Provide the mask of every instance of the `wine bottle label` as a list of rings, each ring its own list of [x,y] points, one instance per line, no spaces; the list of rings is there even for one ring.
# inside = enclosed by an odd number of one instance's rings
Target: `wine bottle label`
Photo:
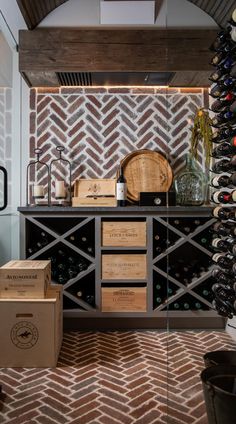
[[[212,260],[215,262],[218,262],[219,259],[225,256],[226,255],[219,253],[217,253],[212,256]]]
[[[213,212],[213,216],[217,218],[219,217],[219,213],[221,209],[220,207],[215,207],[217,208],[214,208]]]
[[[216,238],[212,240],[212,246],[214,247],[218,247],[218,245],[221,241],[221,239],[217,238]]]
[[[116,196],[117,200],[126,200],[126,184],[124,183],[117,183],[116,186]]]
[[[219,197],[220,193],[220,191],[215,191],[217,192],[214,192],[212,196],[212,200],[216,203],[220,203]]]
[[[217,176],[212,179],[212,183],[211,183],[213,187],[220,187],[219,180],[221,177],[219,176]]]
[[[233,202],[236,202],[236,191],[235,189],[232,193],[231,191],[231,198]]]

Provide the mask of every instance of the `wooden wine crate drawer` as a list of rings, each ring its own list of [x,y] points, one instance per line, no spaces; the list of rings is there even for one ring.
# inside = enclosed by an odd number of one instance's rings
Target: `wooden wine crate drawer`
[[[102,224],[102,246],[136,247],[146,247],[146,222],[127,221],[125,222],[120,221],[114,222],[108,222],[104,221]]]
[[[102,312],[146,312],[147,308],[146,304],[147,304],[147,287],[125,287],[121,286],[119,287],[102,287]]]
[[[121,279],[129,280],[133,280],[140,279],[138,280],[146,279],[147,271],[146,254],[102,254],[102,279],[114,280]]]

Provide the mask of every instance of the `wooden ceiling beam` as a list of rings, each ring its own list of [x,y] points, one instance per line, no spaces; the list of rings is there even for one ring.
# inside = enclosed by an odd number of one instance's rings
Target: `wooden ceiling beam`
[[[218,33],[214,30],[185,30],[175,29],[171,30],[137,29],[95,29],[43,28],[32,31],[23,30],[19,31],[19,68],[20,72],[33,71],[101,71],[150,71],[179,71],[183,70],[194,71],[207,71],[211,70],[210,60],[212,56],[209,48]]]

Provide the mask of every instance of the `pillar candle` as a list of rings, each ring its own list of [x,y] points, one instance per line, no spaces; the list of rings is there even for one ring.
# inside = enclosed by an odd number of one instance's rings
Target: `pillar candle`
[[[43,185],[34,185],[33,188],[33,196],[36,197],[44,197],[44,189]]]
[[[55,197],[58,198],[65,198],[65,188],[64,181],[57,181],[56,179],[55,186]]]

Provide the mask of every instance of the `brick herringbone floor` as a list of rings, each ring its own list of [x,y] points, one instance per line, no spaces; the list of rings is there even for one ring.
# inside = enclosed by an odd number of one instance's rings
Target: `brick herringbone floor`
[[[43,369],[9,368],[0,370],[0,380],[2,384],[3,394],[0,404],[0,423],[15,424],[31,423],[40,424],[160,424],[203,424],[207,423],[199,373],[204,368],[202,355],[210,350],[235,349],[236,345],[226,333],[219,331],[186,331],[178,332],[144,331],[116,331],[112,332],[69,332],[65,334],[57,369]]]

